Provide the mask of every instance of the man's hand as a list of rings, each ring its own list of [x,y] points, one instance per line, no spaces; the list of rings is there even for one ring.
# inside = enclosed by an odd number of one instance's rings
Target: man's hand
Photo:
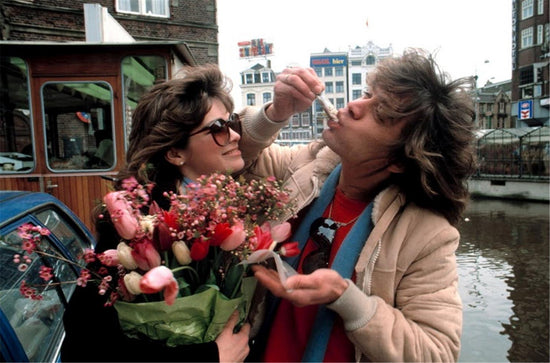
[[[288,278],[285,285],[282,284],[276,271],[264,267],[260,265],[253,265],[252,268],[256,278],[259,282],[271,291],[274,295],[288,300],[297,306],[328,304],[333,302],[341,296],[348,287],[348,282],[339,275],[336,271],[329,269],[319,269],[308,275],[298,274]]]
[[[273,103],[268,107],[266,111],[268,118],[274,121],[284,121],[294,114],[302,112],[308,109],[314,101],[316,94],[320,94],[324,90],[324,86],[312,68],[301,68],[286,68],[283,72],[278,75],[274,88],[274,94]]]

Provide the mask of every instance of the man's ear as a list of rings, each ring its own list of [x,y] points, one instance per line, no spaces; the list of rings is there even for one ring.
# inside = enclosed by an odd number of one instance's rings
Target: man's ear
[[[185,153],[182,149],[178,149],[173,147],[167,151],[165,155],[165,159],[170,163],[177,166],[181,166],[185,164]]]
[[[401,163],[397,162],[398,163],[393,163],[388,166],[388,171],[392,172],[390,173],[398,174],[403,173],[405,170],[405,168]]]

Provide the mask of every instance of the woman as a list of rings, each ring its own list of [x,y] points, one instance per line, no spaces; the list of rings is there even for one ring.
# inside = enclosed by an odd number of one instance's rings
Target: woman
[[[132,117],[132,127],[127,154],[127,167],[118,174],[118,182],[133,175],[142,184],[153,182],[152,198],[163,208],[168,209],[168,199],[162,195],[167,191],[181,191],[185,184],[204,174],[215,172],[237,172],[244,168],[245,162],[238,145],[241,136],[231,128],[239,116],[231,115],[234,105],[229,93],[227,80],[214,64],[186,69],[183,77],[154,86],[140,101]],[[95,285],[85,288],[78,288],[70,302],[64,317],[66,336],[62,349],[62,360],[70,361],[243,361],[249,352],[248,342],[250,326],[246,323],[237,334],[233,332],[238,316],[233,316],[215,342],[170,348],[154,341],[134,339],[125,336],[120,327],[115,308],[102,306],[106,299],[98,294]],[[296,103],[291,96],[284,96],[290,89],[285,87],[277,104],[271,104],[259,110],[247,109],[241,115],[254,123],[273,123],[274,130],[279,128],[269,117],[277,121],[288,118],[295,111]],[[96,252],[115,248],[120,239],[109,219],[97,219],[98,242]],[[255,148],[252,142],[246,152],[255,155],[264,144]],[[90,349],[90,344],[97,344],[98,340],[100,349]]]

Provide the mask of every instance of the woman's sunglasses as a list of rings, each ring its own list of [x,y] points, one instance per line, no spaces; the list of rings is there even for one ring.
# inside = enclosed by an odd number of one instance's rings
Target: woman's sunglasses
[[[220,118],[213,121],[203,128],[195,132],[190,134],[189,137],[196,135],[203,132],[207,131],[211,134],[214,141],[218,146],[227,146],[230,142],[230,128],[238,132],[238,124],[240,120],[238,114],[234,113],[230,115],[228,121]]]
[[[304,257],[302,264],[302,272],[305,274],[309,274],[320,268],[329,268],[329,260],[332,244],[336,231],[338,228],[338,223],[329,218],[324,218],[320,217],[313,222],[310,228],[310,237],[316,245],[317,248]]]

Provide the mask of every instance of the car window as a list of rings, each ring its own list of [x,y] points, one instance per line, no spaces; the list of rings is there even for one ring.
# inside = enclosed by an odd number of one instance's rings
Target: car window
[[[14,254],[22,254],[21,245],[22,241],[17,228],[24,223],[41,224],[48,227],[51,233],[48,237],[43,235],[45,252],[51,253],[61,251],[71,260],[81,256],[85,247],[89,247],[89,242],[80,237],[58,211],[51,209],[46,209],[35,213],[36,219],[28,217],[24,220],[0,231],[0,307],[8,320],[30,361],[44,361],[53,359],[63,337],[63,325],[62,320],[64,309],[64,305],[71,295],[75,288],[74,282],[78,276],[78,270],[72,265],[59,259],[40,257],[35,253],[31,254],[32,261],[23,268],[19,264],[14,262]],[[43,292],[41,301],[22,297],[21,284],[24,280],[28,286],[33,286],[39,292]],[[39,277],[42,265],[51,266],[55,272],[56,279],[46,282]],[[58,249],[59,243],[64,247]]]

